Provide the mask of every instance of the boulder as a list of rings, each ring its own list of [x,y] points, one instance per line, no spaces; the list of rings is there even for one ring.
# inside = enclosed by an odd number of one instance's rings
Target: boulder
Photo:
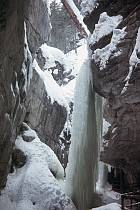
[[[16,168],[20,168],[23,167],[26,163],[27,159],[24,153],[24,152],[19,149],[14,149],[12,156],[12,165],[16,167]]]

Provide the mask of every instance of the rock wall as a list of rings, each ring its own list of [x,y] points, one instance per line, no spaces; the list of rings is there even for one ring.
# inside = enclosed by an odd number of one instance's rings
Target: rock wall
[[[69,132],[66,131],[68,123],[66,123],[68,112],[68,106],[72,106],[66,101],[65,95],[64,97],[63,89],[67,83],[74,79],[74,75],[72,75],[72,69],[66,64],[68,63],[66,57],[63,52],[56,48],[50,47],[45,43],[40,46],[36,53],[35,60],[36,58],[35,64],[36,63],[35,67],[33,71],[33,76],[31,82],[30,89],[28,94],[27,107],[26,119],[25,120],[32,128],[36,130],[41,140],[42,141],[51,147],[51,148],[55,153],[59,159],[64,168],[66,167],[68,154],[70,136]],[[40,74],[44,74],[41,78]],[[39,69],[40,75],[37,70],[37,69]],[[49,87],[51,87],[51,92],[49,88]]]
[[[5,186],[6,178],[8,171],[8,164],[10,157],[11,152],[13,143],[14,143],[16,132],[17,127],[22,120],[25,112],[24,105],[23,101],[25,97],[21,94],[24,83],[18,90],[18,85],[21,81],[20,74],[22,68],[22,64],[24,60],[24,17],[23,8],[24,6],[23,1],[15,1],[17,0],[11,1],[4,1],[4,0],[0,2],[0,189]]]
[[[95,28],[95,24],[97,24],[101,13],[106,12],[110,16],[122,15],[124,19],[129,16],[132,11],[139,5],[139,1],[137,0],[132,1],[130,0],[123,0],[119,1],[113,0],[93,0],[97,5],[94,9],[90,8],[91,12],[88,12],[87,10],[87,14],[84,18],[84,21],[88,28],[91,32],[91,33],[93,32]],[[89,1],[87,0],[86,4]]]
[[[112,31],[101,37],[94,43],[89,45],[92,51],[92,62],[91,62],[93,77],[93,82],[96,92],[105,98],[106,100],[104,108],[104,117],[111,125],[109,128],[108,133],[105,135],[106,143],[104,150],[101,155],[101,160],[116,167],[121,168],[128,174],[132,176],[134,182],[138,182],[138,178],[140,174],[140,168],[139,164],[140,158],[140,146],[139,142],[140,136],[140,85],[139,87],[140,79],[140,30],[140,3],[138,0],[132,1],[112,1],[114,0],[108,1],[98,0],[98,6],[89,14],[84,19],[90,30],[93,34],[101,14],[105,11],[110,16],[122,15],[122,20],[117,27],[118,30]],[[111,52],[104,66],[104,59],[101,54],[103,51],[108,55],[110,48],[115,41],[114,36],[115,32],[119,33],[124,29],[124,36],[120,38],[116,45]],[[117,33],[115,39],[118,35]],[[97,54],[97,49],[99,53]],[[99,55],[98,57],[94,55]]]
[[[50,22],[48,5],[47,0],[30,0],[28,1],[26,0],[25,9],[25,18],[27,25],[27,37],[30,50],[33,55],[35,52],[43,43],[48,41],[49,39],[50,34],[51,30],[51,26]]]
[[[38,134],[42,142],[46,143],[54,151],[61,161],[61,154],[60,156],[61,150],[59,140],[59,136],[64,127],[67,117],[67,111],[65,107],[61,105],[56,101],[52,102],[50,97],[49,97],[45,87],[45,85],[43,81],[38,74],[34,68],[33,73],[33,77],[31,83],[31,87],[28,96],[27,111],[25,120]]]
[[[42,43],[48,39],[50,28],[47,4],[43,0],[37,1],[39,0],[1,0],[0,5],[0,190],[5,186],[6,182],[7,175],[9,171],[9,166],[10,158],[17,133],[19,124],[24,120],[26,111],[25,107],[26,97],[29,85],[29,72],[31,70],[32,58],[30,53],[31,50],[33,57],[36,49],[40,46],[41,42]],[[24,21],[26,22],[27,34],[29,45],[30,51],[29,50],[25,38],[25,26]]]

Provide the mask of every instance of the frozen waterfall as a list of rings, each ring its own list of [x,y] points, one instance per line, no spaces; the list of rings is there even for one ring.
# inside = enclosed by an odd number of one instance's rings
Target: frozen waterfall
[[[96,120],[96,116],[95,95],[94,91],[92,87],[91,80],[90,60],[88,58],[83,64],[80,71],[79,76],[77,80],[74,99],[74,108],[72,126],[72,141],[70,149],[69,157],[69,161],[67,169],[66,188],[67,193],[70,195],[75,204],[79,210],[87,210],[94,204],[96,185],[97,178],[98,148],[98,132]]]

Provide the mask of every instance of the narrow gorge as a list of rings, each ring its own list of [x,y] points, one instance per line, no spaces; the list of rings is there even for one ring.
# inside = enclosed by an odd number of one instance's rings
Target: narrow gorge
[[[139,85],[140,75],[140,0],[61,0],[0,0],[0,210],[122,210],[129,209],[140,210],[140,152],[139,139],[140,129],[139,125],[140,117],[140,89]]]

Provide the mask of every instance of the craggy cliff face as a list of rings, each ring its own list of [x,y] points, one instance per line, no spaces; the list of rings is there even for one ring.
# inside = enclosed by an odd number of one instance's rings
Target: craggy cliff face
[[[104,21],[105,28],[106,21],[104,19],[106,15],[99,16],[106,11],[108,16],[112,16],[121,15],[120,19],[115,27],[110,30],[107,27],[107,32],[98,38],[92,35],[90,45],[91,50],[92,48],[92,60],[91,64],[92,68],[94,87],[97,92],[106,99],[104,110],[104,117],[111,125],[105,137],[106,141],[106,145],[101,155],[101,160],[116,167],[122,168],[126,173],[131,175],[136,182],[140,172],[140,120],[140,4],[139,0],[135,1],[101,1],[97,1],[97,6],[90,14],[85,17],[85,22],[93,33],[94,35],[94,28],[96,31],[96,35],[99,30],[101,33],[101,27],[98,28],[96,24],[100,22],[100,27]]]
[[[101,155],[101,160],[116,167],[120,167],[128,174],[137,179],[140,173],[140,96],[140,4],[139,0],[131,1],[127,1],[123,0],[121,1],[105,0],[107,1],[97,0],[96,8],[92,10],[92,12],[85,17],[85,21],[93,35],[91,36],[90,43],[90,47],[92,50],[92,62],[91,62],[93,77],[94,87],[97,93],[104,97],[106,100],[104,108],[104,117],[111,125],[109,128],[108,132],[105,136],[106,144],[104,151]],[[109,17],[120,15],[116,21],[115,21]],[[100,33],[98,37],[94,37],[94,30]],[[102,27],[104,27],[103,33],[102,32]],[[110,28],[107,27],[110,23]],[[101,14],[105,12],[108,14]]]
[[[59,136],[64,127],[67,117],[67,113],[66,108],[61,105],[56,101],[52,103],[50,98],[49,98],[44,84],[43,81],[35,70],[33,70],[33,75],[31,83],[31,86],[27,103],[27,112],[25,120],[38,134],[42,142],[46,143],[55,153],[59,158],[60,161],[62,161],[61,154],[62,153],[60,149]]]
[[[4,0],[0,2],[0,167],[0,188],[4,187],[8,170],[8,164],[12,148],[12,143],[13,145],[18,124],[22,121],[25,110],[24,109],[24,100],[25,98],[22,93],[23,84],[18,88],[19,84],[22,79],[20,76],[23,60],[24,62],[24,21],[23,6],[23,1],[6,1]],[[17,78],[20,78],[18,84],[17,83]]]
[[[47,6],[45,2],[41,0],[40,1],[36,0],[1,0],[0,3],[0,190],[4,187],[6,182],[6,178],[9,171],[9,164],[10,158],[16,135],[17,135],[18,127],[24,119],[26,111],[25,106],[26,97],[30,81],[29,76],[31,68],[32,62],[32,56],[34,55],[35,51],[40,45],[42,43],[47,40],[49,35],[50,29]],[[27,30],[27,38],[29,46],[29,50],[25,38],[25,27]],[[36,7],[36,10],[31,9]],[[25,26],[24,21],[26,24]]]

